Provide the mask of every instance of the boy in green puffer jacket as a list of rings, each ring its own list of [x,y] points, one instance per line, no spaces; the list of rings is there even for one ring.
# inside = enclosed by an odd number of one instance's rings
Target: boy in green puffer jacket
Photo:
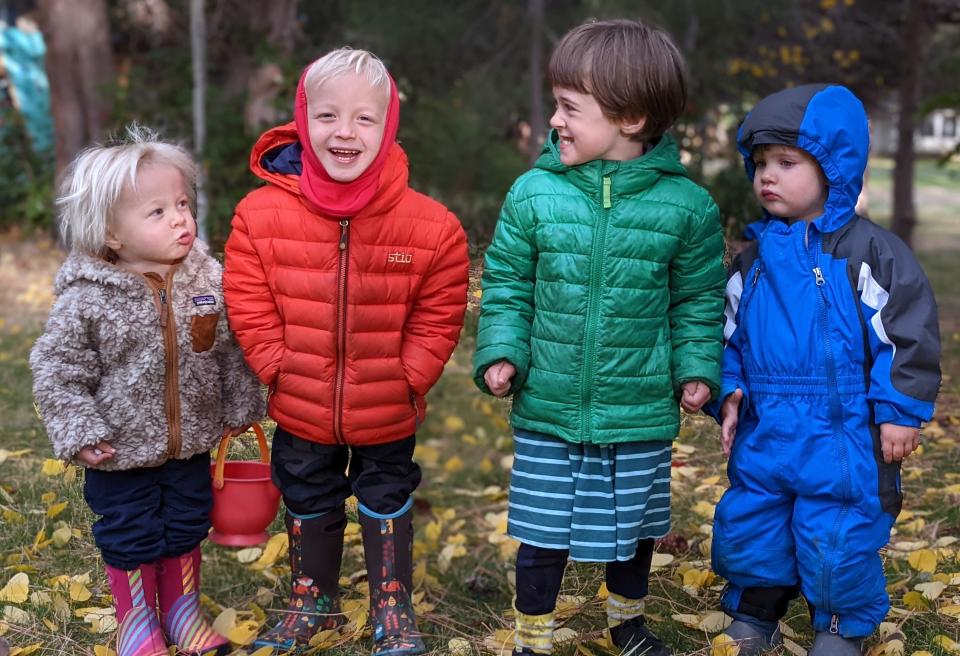
[[[655,656],[672,652],[644,626],[643,609],[655,539],[669,532],[671,441],[679,430],[678,399],[686,412],[697,412],[719,389],[725,275],[722,263],[724,245],[717,207],[706,191],[687,178],[675,140],[665,132],[681,114],[686,103],[685,63],[667,34],[636,21],[616,20],[583,24],[565,35],[550,58],[549,78],[557,104],[542,157],[510,188],[485,262],[482,303],[475,358],[475,381],[481,389],[497,396],[512,394],[515,454],[509,504],[509,534],[521,542],[516,565],[517,654],[550,654],[552,646],[553,613],[567,559],[606,562],[610,638],[616,646]]]

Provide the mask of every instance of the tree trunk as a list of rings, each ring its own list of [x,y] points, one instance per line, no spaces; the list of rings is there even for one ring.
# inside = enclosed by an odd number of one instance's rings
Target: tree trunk
[[[544,118],[543,77],[542,67],[544,0],[529,0],[528,6],[531,24],[529,64],[530,90],[530,125],[531,135],[528,154],[531,165],[538,158],[541,148],[541,138],[546,132],[546,122]]]
[[[82,147],[102,137],[102,131],[109,117],[111,102],[109,88],[115,78],[107,12],[106,0],[39,0],[39,15],[47,45],[46,67],[51,93],[51,105],[54,123],[56,170],[58,175]]]
[[[899,104],[898,133],[893,182],[892,231],[912,248],[913,233],[917,221],[914,197],[914,176],[915,154],[913,138],[920,100],[921,76],[924,66],[925,45],[928,28],[923,0],[908,0],[907,14],[903,29],[902,40],[904,65],[899,86]]]
[[[194,147],[195,158],[198,164],[196,185],[197,221],[198,236],[205,241],[208,237],[207,222],[208,205],[205,189],[205,175],[203,161],[206,128],[205,121],[206,75],[204,0],[190,0],[190,29],[193,90],[192,98]]]

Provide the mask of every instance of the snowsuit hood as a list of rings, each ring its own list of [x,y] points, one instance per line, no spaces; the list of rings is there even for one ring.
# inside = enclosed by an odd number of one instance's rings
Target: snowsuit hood
[[[753,149],[759,145],[774,144],[799,148],[810,154],[818,163],[828,182],[829,190],[823,214],[812,223],[822,232],[833,232],[853,218],[858,197],[862,189],[869,149],[868,119],[862,103],[848,88],[839,85],[811,84],[783,90],[761,100],[740,125],[737,138],[738,148],[743,158],[748,178],[753,181],[755,169],[751,156]],[[764,220],[772,218],[765,214]]]

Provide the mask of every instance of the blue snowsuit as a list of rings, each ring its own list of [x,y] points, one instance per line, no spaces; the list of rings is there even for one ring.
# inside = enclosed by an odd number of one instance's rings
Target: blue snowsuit
[[[916,427],[931,418],[940,381],[937,312],[930,285],[911,251],[895,235],[854,213],[868,156],[869,135],[865,108],[851,92],[842,86],[808,85],[782,91],[763,100],[746,118],[737,135],[749,178],[754,178],[751,151],[760,144],[778,144],[801,148],[816,158],[830,186],[823,215],[808,224],[768,215],[747,227],[748,239],[754,240],[733,263],[727,285],[722,399],[740,387],[744,394],[728,470],[731,485],[716,508],[712,557],[714,570],[730,582],[721,602],[725,611],[745,613],[767,620],[780,619],[799,588],[812,608],[814,629],[853,638],[872,634],[890,608],[879,553],[901,508],[900,464],[884,464],[880,448],[879,423]]]

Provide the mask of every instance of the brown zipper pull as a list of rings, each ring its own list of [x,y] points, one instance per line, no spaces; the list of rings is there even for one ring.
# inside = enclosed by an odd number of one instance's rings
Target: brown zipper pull
[[[166,328],[168,317],[168,308],[166,291],[162,286],[157,289],[161,309],[160,314],[160,323],[161,327]]]

